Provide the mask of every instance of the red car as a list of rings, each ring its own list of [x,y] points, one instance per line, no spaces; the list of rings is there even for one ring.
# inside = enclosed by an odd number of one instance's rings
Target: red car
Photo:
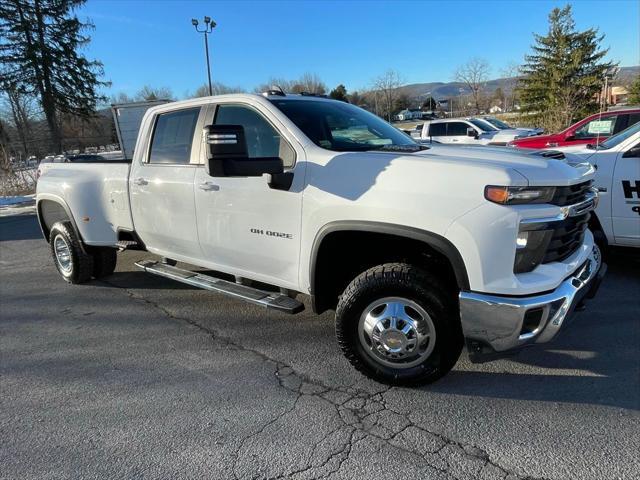
[[[625,110],[611,111],[591,115],[572,125],[560,133],[534,136],[516,139],[509,143],[510,146],[521,148],[540,149],[544,148],[585,144],[596,144],[640,121],[640,109],[629,109]]]

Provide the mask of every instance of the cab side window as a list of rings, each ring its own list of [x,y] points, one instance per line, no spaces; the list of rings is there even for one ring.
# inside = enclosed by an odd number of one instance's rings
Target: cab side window
[[[278,157],[282,159],[285,168],[289,168],[293,166],[295,162],[295,152],[289,144],[279,133],[260,113],[249,107],[238,105],[220,105],[217,109],[214,124],[221,125],[242,125],[244,129],[249,158]]]
[[[160,164],[190,164],[190,159],[194,133],[200,111],[200,107],[159,114],[156,119],[149,156],[149,163]]]
[[[467,129],[471,127],[466,124],[462,122],[451,122],[446,125],[448,126],[447,131],[447,136],[467,136]]]

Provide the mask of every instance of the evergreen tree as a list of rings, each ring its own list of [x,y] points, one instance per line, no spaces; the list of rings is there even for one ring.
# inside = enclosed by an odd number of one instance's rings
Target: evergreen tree
[[[347,91],[346,87],[342,84],[340,84],[329,93],[330,98],[346,102],[348,102]]]
[[[604,37],[594,29],[577,31],[572,17],[571,6],[567,5],[563,9],[556,8],[549,14],[549,29],[546,36],[535,35],[535,43],[532,47],[533,53],[525,57],[525,64],[522,69],[523,76],[518,93],[524,111],[533,115],[540,124],[550,131],[558,131],[580,118],[597,110],[597,96],[603,85],[604,75],[614,64],[602,61],[609,49],[602,50],[598,47]]]
[[[422,110],[427,111],[434,111],[436,110],[438,105],[436,101],[433,97],[430,96],[426,98],[422,104]]]
[[[3,0],[0,5],[0,61],[5,67],[6,79],[27,94],[38,95],[50,132],[54,150],[62,152],[62,138],[60,120],[62,113],[88,117],[94,114],[97,102],[103,100],[96,89],[108,84],[99,80],[103,73],[102,63],[89,60],[78,51],[91,40],[83,33],[94,25],[81,22],[74,13],[77,8],[84,4],[86,0]]]
[[[640,76],[638,76],[630,86],[629,89],[629,94],[628,103],[635,105],[640,103]]]

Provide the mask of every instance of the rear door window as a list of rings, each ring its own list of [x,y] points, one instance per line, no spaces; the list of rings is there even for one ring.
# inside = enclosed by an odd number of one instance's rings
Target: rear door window
[[[200,107],[196,107],[167,113],[159,114],[156,120],[149,156],[149,163],[162,164],[189,164],[190,160],[194,134],[200,111]]]
[[[629,119],[627,125],[627,127],[633,126],[634,125],[639,122],[640,122],[640,113],[629,114]]]
[[[446,123],[434,123],[429,125],[428,135],[431,136],[446,136]]]

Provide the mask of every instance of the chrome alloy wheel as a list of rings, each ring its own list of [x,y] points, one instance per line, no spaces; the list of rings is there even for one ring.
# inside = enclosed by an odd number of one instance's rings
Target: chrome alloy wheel
[[[434,324],[428,313],[416,303],[408,299],[397,297],[388,297],[377,300],[369,305],[361,315],[358,327],[359,340],[366,353],[377,362],[393,368],[411,368],[423,362],[433,351],[436,339],[436,333]]]
[[[72,272],[73,266],[71,252],[70,248],[66,240],[63,235],[59,234],[54,238],[54,251],[58,265],[63,272],[68,275]]]

